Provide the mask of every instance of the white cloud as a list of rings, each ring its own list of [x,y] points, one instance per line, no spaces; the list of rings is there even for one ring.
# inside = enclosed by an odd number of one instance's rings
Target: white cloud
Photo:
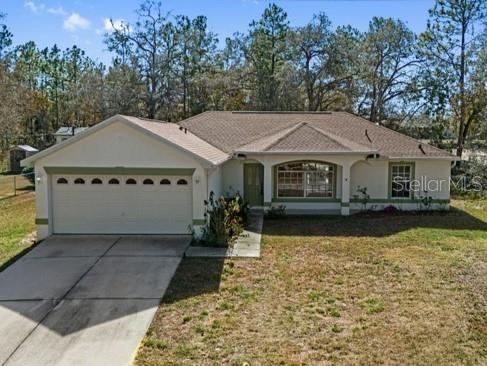
[[[107,32],[112,32],[115,30],[121,30],[123,29],[124,21],[123,19],[118,19],[112,20],[108,18],[103,19],[104,29]]]
[[[45,8],[45,4],[41,3],[42,4],[37,4],[33,1],[29,0],[24,2],[24,6],[34,13],[37,13],[44,10]]]
[[[60,6],[56,8],[49,8],[48,7],[47,12],[54,15],[59,15],[66,16],[67,14],[67,13],[62,6]]]
[[[72,13],[70,16],[65,19],[64,24],[64,28],[70,31],[75,31],[79,29],[88,29],[90,26],[90,21],[85,18],[84,18],[77,13]]]

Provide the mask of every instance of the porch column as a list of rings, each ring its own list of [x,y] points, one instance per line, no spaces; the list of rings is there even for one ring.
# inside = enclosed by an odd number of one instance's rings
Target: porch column
[[[342,216],[346,216],[350,215],[350,164],[346,164],[342,165],[342,190],[341,195],[342,193],[341,202],[341,214]]]
[[[272,202],[272,193],[273,189],[272,174],[272,166],[270,163],[263,161],[262,163],[264,167],[263,189],[263,193],[264,207],[270,207]]]

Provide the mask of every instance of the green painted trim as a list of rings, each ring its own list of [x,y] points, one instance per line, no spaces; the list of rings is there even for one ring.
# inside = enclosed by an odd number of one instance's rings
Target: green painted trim
[[[204,219],[193,219],[192,222],[193,225],[204,225],[206,224],[206,220]]]
[[[284,197],[278,197],[277,190],[277,176],[278,166],[283,165],[288,163],[299,162],[316,162],[325,163],[333,167],[334,171],[333,180],[333,198],[319,199],[318,197],[319,202],[340,202],[340,199],[336,199],[337,193],[337,185],[338,165],[322,160],[290,160],[292,161],[283,162],[273,166],[272,182],[273,186],[273,202],[300,202],[297,200],[304,200],[301,202],[313,202],[317,198],[295,197],[286,198]]]
[[[49,223],[49,222],[48,218],[36,218],[35,220],[35,224],[38,225],[48,225]]]
[[[410,195],[412,195],[412,197],[406,198],[400,199],[402,198],[393,198],[392,195],[392,166],[395,165],[401,165],[410,166],[412,174],[411,175],[411,181],[415,181],[415,170],[416,172],[415,162],[406,161],[402,161],[392,162],[390,160],[388,168],[389,169],[388,174],[388,198],[391,199],[400,201],[404,202],[410,200],[408,201],[414,200],[414,192],[410,190]]]
[[[341,202],[341,207],[350,207],[350,202]]]
[[[266,207],[270,207],[272,204],[272,202],[264,202],[264,206]]]
[[[88,175],[86,174],[94,175],[98,174],[113,175],[162,175],[185,176],[192,176],[195,170],[194,168],[162,168],[130,167],[45,167],[46,172],[49,174],[81,174]]]
[[[340,199],[330,198],[297,198],[291,197],[289,198],[274,198],[273,197],[272,202],[289,202],[287,203],[297,202],[302,203],[307,202],[311,202],[332,203],[338,203],[342,201]]]
[[[419,203],[422,201],[419,199],[370,199],[367,203],[397,203]],[[450,203],[450,199],[434,199],[433,198],[432,203],[443,204],[448,204]],[[359,199],[351,199],[350,202],[355,203],[361,203],[363,202]]]

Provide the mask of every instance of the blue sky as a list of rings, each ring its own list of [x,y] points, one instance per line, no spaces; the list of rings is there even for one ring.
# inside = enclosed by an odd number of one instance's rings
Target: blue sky
[[[41,48],[57,43],[62,49],[75,44],[84,49],[88,55],[103,62],[109,62],[111,58],[103,43],[106,19],[111,18],[115,20],[122,19],[129,22],[135,19],[134,12],[140,1],[125,0],[0,0],[0,12],[7,13],[7,23],[14,36],[14,44],[20,44],[33,39]],[[305,24],[315,13],[322,11],[326,12],[335,26],[349,24],[361,30],[365,30],[372,16],[380,16],[398,18],[406,22],[413,31],[420,32],[425,29],[428,11],[434,4],[433,0],[283,0],[275,2],[286,10],[292,26]],[[259,17],[269,2],[260,0],[166,0],[162,2],[166,10],[176,14],[184,14],[192,17],[203,14],[207,17],[210,30],[218,34],[221,40],[237,31],[245,31],[252,20]]]

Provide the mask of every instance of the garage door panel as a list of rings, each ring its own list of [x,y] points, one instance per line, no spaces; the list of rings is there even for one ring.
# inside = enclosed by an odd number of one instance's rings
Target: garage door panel
[[[166,177],[155,176],[140,176],[136,177],[120,176],[65,176],[52,176],[53,232],[58,233],[92,233],[107,234],[111,233],[130,234],[187,234],[192,220],[192,196],[191,177],[167,177],[171,181],[171,185],[161,185],[160,181]],[[133,185],[125,184],[128,178],[134,178],[138,184]],[[178,179],[186,179],[188,185],[176,185]],[[68,184],[58,184],[57,180],[62,177],[68,180]],[[84,179],[85,184],[73,184],[77,177]],[[103,184],[91,184],[94,178],[102,179]],[[111,178],[116,178],[120,184],[107,184]],[[151,179],[155,184],[143,184],[143,179]]]

